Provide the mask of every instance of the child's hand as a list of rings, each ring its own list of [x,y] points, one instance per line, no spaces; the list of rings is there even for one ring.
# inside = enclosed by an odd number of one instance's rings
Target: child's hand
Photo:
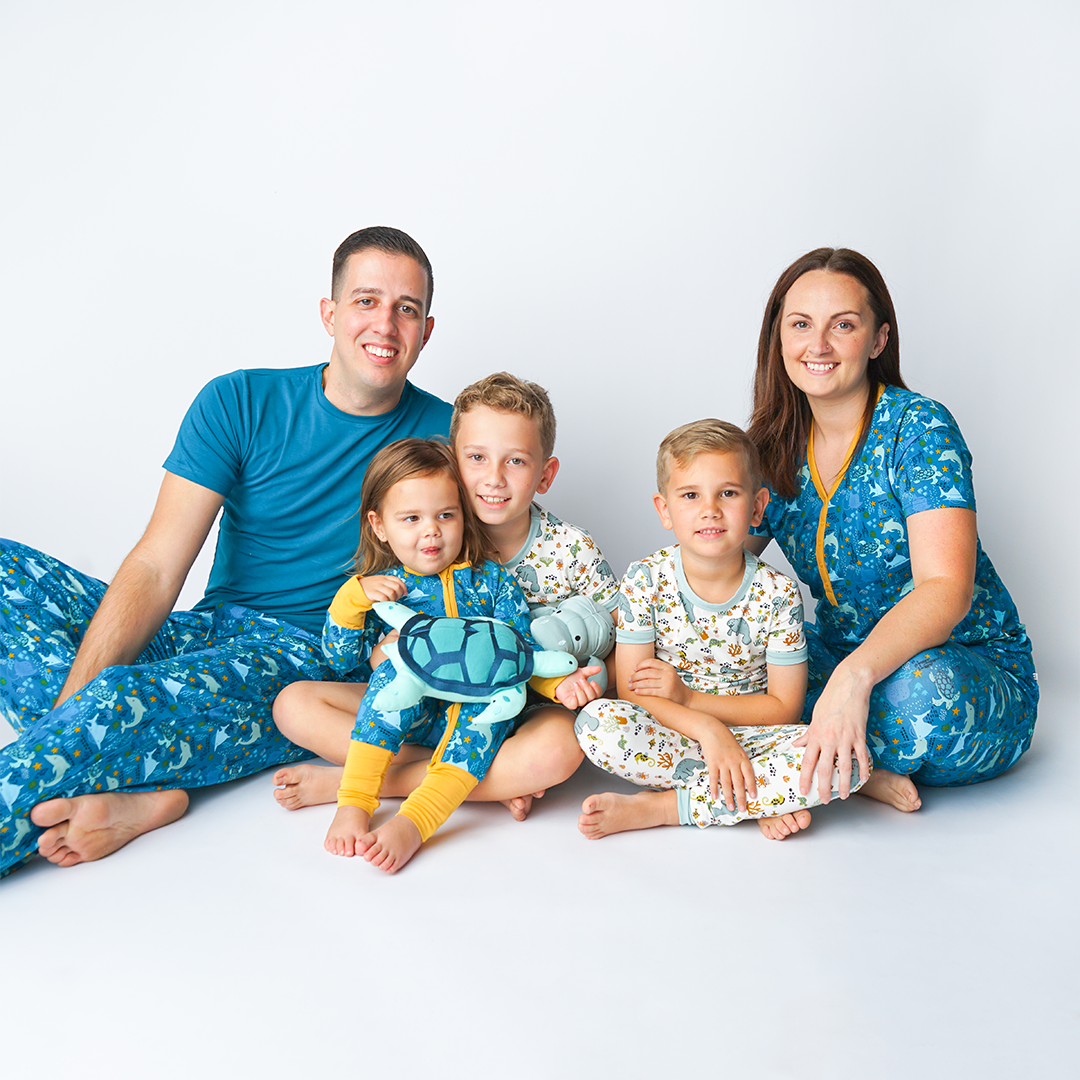
[[[588,680],[590,676],[598,674],[601,670],[598,665],[585,668],[580,668],[561,682],[555,689],[556,698],[567,708],[573,710],[579,709],[590,701],[602,696],[602,691],[593,683]]]
[[[404,596],[406,589],[404,581],[396,577],[385,575],[374,575],[360,578],[360,583],[365,594],[372,603],[384,601],[395,601]]]
[[[382,647],[397,640],[399,636],[399,630],[393,629],[382,638],[372,651],[369,661],[370,666],[373,672],[387,657]]]
[[[752,766],[746,753],[731,733],[718,722],[699,739],[710,778],[711,795],[714,801],[718,800],[718,789],[722,790],[724,803],[730,811],[734,811],[737,803],[739,811],[746,812],[748,793],[757,792]]]
[[[692,692],[680,678],[676,669],[670,664],[656,658],[642,660],[634,669],[629,682],[629,688],[634,694],[645,697],[653,696],[661,697],[687,707],[692,703]]]

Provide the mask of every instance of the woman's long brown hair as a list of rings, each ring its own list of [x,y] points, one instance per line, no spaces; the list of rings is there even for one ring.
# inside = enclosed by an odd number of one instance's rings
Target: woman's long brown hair
[[[882,384],[906,388],[899,367],[899,334],[892,300],[882,275],[868,258],[850,249],[819,248],[797,259],[779,276],[767,303],[759,336],[752,411],[748,432],[759,451],[768,485],[782,498],[793,499],[797,492],[797,476],[805,456],[813,416],[805,395],[794,386],[786,372],[781,352],[780,329],[786,295],[796,280],[809,271],[822,270],[851,276],[864,286],[875,321],[875,331],[887,323],[890,329],[885,347],[877,357],[869,360],[867,374],[870,387],[859,442],[866,437],[876,401],[875,386]]]

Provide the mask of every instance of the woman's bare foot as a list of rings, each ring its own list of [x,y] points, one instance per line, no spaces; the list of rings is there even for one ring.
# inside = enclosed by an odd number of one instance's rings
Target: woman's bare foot
[[[181,790],[164,790],[149,792],[123,793],[115,792],[49,800],[33,807],[29,816],[35,824],[48,829],[38,839],[38,852],[55,865],[66,867],[102,858],[116,851],[138,836],[175,821],[185,813],[189,801],[187,793]]]
[[[579,831],[589,839],[598,839],[618,832],[679,824],[677,796],[674,790],[628,795],[609,793],[596,794],[584,800],[579,818]]]
[[[500,801],[511,813],[515,820],[524,821],[530,812],[533,800],[544,797],[545,790],[540,790],[530,794]]]
[[[360,844],[364,846],[363,857],[372,865],[388,873],[394,873],[405,865],[421,847],[422,838],[415,824],[407,817],[399,813],[374,831],[361,838]]]
[[[302,764],[279,769],[274,775],[274,797],[282,807],[292,810],[311,805],[319,805],[336,802],[344,769],[339,766],[317,766],[310,763]]]
[[[811,813],[807,810],[803,809],[773,817],[758,819],[759,828],[766,838],[777,840],[783,840],[794,833],[807,828],[811,821]]]
[[[875,767],[866,782],[859,788],[858,793],[883,802],[903,812],[912,812],[921,808],[921,799],[915,785],[909,776],[895,773]]]
[[[348,857],[365,854],[368,845],[362,841],[369,836],[370,822],[370,815],[359,807],[351,806],[339,806],[326,836],[324,843],[325,849],[332,854]]]

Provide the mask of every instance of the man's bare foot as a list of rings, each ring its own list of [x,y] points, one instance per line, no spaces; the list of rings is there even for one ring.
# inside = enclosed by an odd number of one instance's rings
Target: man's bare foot
[[[325,849],[332,854],[348,857],[355,855],[363,855],[369,845],[363,842],[370,834],[370,815],[359,807],[351,806],[339,806],[326,836],[324,843]]]
[[[783,840],[794,833],[807,828],[811,821],[811,815],[808,810],[802,809],[794,812],[772,817],[758,819],[759,827],[763,835],[770,839]]]
[[[606,793],[593,795],[584,800],[579,818],[579,831],[589,839],[598,839],[618,832],[679,824],[677,796],[674,790],[629,795]]]
[[[544,797],[545,790],[539,790],[531,794],[500,801],[511,813],[515,820],[524,821],[530,812],[533,800]]]
[[[399,813],[374,831],[361,838],[361,842],[366,846],[362,856],[372,865],[392,874],[404,866],[421,847],[422,838],[415,824],[407,817]]]
[[[895,773],[875,767],[864,785],[859,789],[858,793],[883,802],[903,812],[912,812],[921,808],[921,799],[915,785],[909,776]]]
[[[336,802],[344,769],[339,766],[317,766],[310,763],[303,763],[299,765],[281,768],[273,775],[274,797],[282,807],[292,810],[311,805],[319,805]]]
[[[183,815],[189,803],[188,794],[180,789],[147,792],[125,793],[114,792],[55,799],[40,803],[31,809],[31,821],[47,830],[38,839],[38,852],[55,865],[66,867],[102,858],[116,851],[138,836],[173,822]]]

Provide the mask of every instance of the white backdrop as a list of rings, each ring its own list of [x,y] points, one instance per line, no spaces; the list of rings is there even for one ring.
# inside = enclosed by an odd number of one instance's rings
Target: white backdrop
[[[594,532],[617,571],[664,540],[650,503],[655,445],[674,425],[709,414],[745,423],[761,307],[779,271],[816,245],[855,246],[880,265],[897,303],[906,380],[952,408],[974,453],[982,540],[1030,628],[1046,693],[1034,752],[1006,779],[970,792],[936,792],[920,814],[904,817],[862,800],[823,812],[799,847],[736,837],[638,835],[587,846],[573,830],[574,805],[597,781],[584,771],[517,832],[475,807],[395,884],[322,855],[320,810],[286,816],[273,805],[265,776],[197,797],[185,820],[105,861],[61,875],[40,863],[7,881],[7,962],[21,989],[12,1025],[24,1063],[64,1031],[74,1047],[100,1044],[99,1003],[125,1000],[131,1037],[148,1054],[173,1021],[206,1000],[214,1034],[246,1009],[242,1045],[272,1068],[277,1038],[305,1036],[351,1059],[352,1040],[325,1040],[321,1012],[331,999],[338,1032],[358,1030],[359,1001],[331,930],[361,899],[380,912],[383,894],[422,921],[426,896],[459,897],[489,931],[490,902],[517,908],[510,932],[466,993],[497,1011],[518,1065],[474,1075],[553,1075],[556,1041],[539,1057],[522,1017],[575,1044],[576,1062],[595,1076],[604,1059],[595,1028],[636,1021],[616,1012],[634,978],[669,974],[672,966],[638,950],[636,915],[614,916],[629,894],[695,921],[703,879],[747,927],[807,925],[782,951],[807,979],[760,966],[752,933],[723,936],[719,917],[705,974],[739,981],[726,1060],[762,1075],[904,1075],[931,1060],[959,1074],[1012,1075],[1074,1058],[1063,1037],[1076,1018],[1074,929],[1075,839],[1046,821],[1041,800],[1074,784],[1076,694],[1074,440],[1077,202],[1078,7],[1074,0],[818,2],[365,2],[0,2],[0,387],[0,530],[107,579],[145,526],[180,417],[201,384],[227,369],[319,363],[330,351],[317,317],[336,244],[364,224],[396,224],[422,242],[435,265],[435,332],[415,371],[416,383],[449,399],[467,382],[502,367],[547,385],[557,408],[562,471],[545,503]],[[375,963],[388,1048],[427,1053],[397,1018],[411,963],[385,938]],[[763,1066],[745,1032],[777,1018],[774,1002],[801,1001],[785,1018],[796,1061]],[[106,951],[114,936],[167,965],[152,994],[132,1003],[130,973]],[[902,1037],[882,1059],[880,996],[863,992],[863,963],[874,948],[887,955],[885,1012]],[[38,1001],[82,986],[95,1007],[56,1018]],[[180,942],[161,934],[195,916],[213,930]],[[595,934],[579,906],[580,894],[615,920]],[[668,1007],[712,1005],[694,978]],[[293,931],[303,964],[280,962],[281,926]],[[567,1025],[574,999],[587,1002],[597,1024]],[[922,993],[955,990],[945,1018]],[[814,1069],[810,1044],[848,1062]],[[196,599],[209,565],[202,561],[182,599]],[[933,918],[917,940],[905,932],[914,913]],[[1020,912],[1035,939],[1013,931]]]

